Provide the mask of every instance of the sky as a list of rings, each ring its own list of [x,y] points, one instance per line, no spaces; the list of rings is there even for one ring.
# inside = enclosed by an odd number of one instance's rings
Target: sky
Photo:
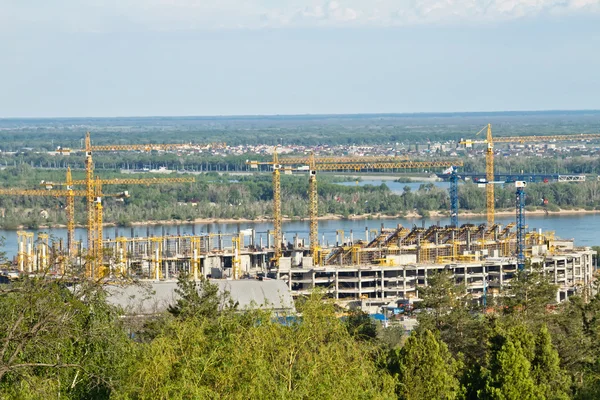
[[[600,109],[600,0],[156,0],[0,0],[0,117],[74,117],[309,114],[386,113],[582,109]]]

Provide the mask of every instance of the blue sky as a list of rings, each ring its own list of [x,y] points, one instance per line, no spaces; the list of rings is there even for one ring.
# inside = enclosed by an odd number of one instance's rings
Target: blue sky
[[[600,0],[348,0],[344,1],[276,0],[0,0],[0,117],[114,116],[420,112],[571,109],[600,109]]]

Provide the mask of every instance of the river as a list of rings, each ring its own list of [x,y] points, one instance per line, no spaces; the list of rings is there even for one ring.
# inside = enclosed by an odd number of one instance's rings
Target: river
[[[139,226],[131,228],[105,228],[104,232],[105,238],[114,239],[115,235],[130,237],[132,236],[163,235],[214,233],[231,233],[250,228],[255,229],[257,240],[263,239],[263,244],[266,244],[266,232],[272,228],[272,223],[264,223],[241,222],[237,223],[183,224],[178,226],[173,225]],[[557,236],[563,238],[574,238],[577,245],[584,246],[600,245],[600,238],[595,228],[600,225],[600,214],[576,214],[572,215],[530,216],[525,219],[530,229],[541,229],[545,231],[555,231]],[[347,238],[353,230],[354,239],[365,239],[365,228],[372,229],[379,229],[383,223],[385,227],[393,228],[399,224],[409,227],[423,224],[423,220],[419,219],[393,218],[395,219],[372,219],[319,221],[319,240],[324,239],[326,244],[335,244],[336,230],[344,230]],[[291,221],[283,223],[283,231],[287,240],[291,241],[293,236],[297,235],[308,240],[309,226],[308,221]],[[0,230],[0,235],[5,238],[4,250],[10,258],[17,254],[17,238],[16,231]],[[56,239],[66,239],[66,229],[62,228],[30,230],[35,233],[46,232]],[[480,224],[485,222],[485,216],[474,218],[460,218],[460,224],[467,223]],[[437,224],[444,225],[449,224],[449,218],[424,220],[425,225]],[[503,225],[515,221],[515,217],[497,217],[496,221]],[[85,229],[79,227],[75,234],[77,240],[86,239]]]
[[[348,186],[363,186],[367,185],[380,186],[382,183],[389,187],[392,192],[396,194],[402,194],[406,186],[412,191],[417,191],[421,185],[429,184],[430,183],[437,187],[445,189],[449,189],[449,182],[442,181],[426,182],[410,182],[406,183],[400,182],[395,182],[392,180],[361,180],[353,182],[343,182],[338,184]]]
[[[240,222],[238,223],[222,223],[167,225],[137,226],[130,228],[105,228],[104,233],[105,239],[113,239],[117,236],[134,237],[186,234],[219,233],[234,233],[240,230],[251,229],[256,230],[256,239],[266,244],[267,231],[272,229],[272,224],[267,222]],[[600,245],[600,238],[596,230],[600,223],[600,214],[573,214],[569,215],[545,215],[526,216],[526,222],[530,229],[541,229],[545,231],[554,231],[557,237],[568,239],[575,239],[576,245],[583,246]],[[343,230],[347,238],[352,230],[354,239],[365,239],[365,229],[379,229],[383,225],[388,228],[393,228],[400,224],[407,227],[424,224],[428,226],[432,224],[449,225],[449,218],[415,219],[395,218],[390,219],[329,220],[319,222],[319,239],[325,244],[335,244],[337,230]],[[282,228],[287,241],[292,241],[292,237],[296,235],[308,241],[309,229],[309,221],[289,221],[283,223]],[[380,185],[384,182],[393,192],[402,193],[406,185],[413,191],[417,191],[422,182],[403,183],[379,180],[363,180],[356,182],[345,182],[341,185]],[[16,231],[0,230],[0,236],[5,238],[4,250],[9,258],[15,257],[17,250],[17,238]],[[61,239],[66,240],[66,228],[30,230],[36,234],[43,232],[47,233],[56,240]],[[485,215],[479,217],[459,218],[460,224],[469,223],[478,224],[485,223]],[[516,220],[514,216],[496,217],[496,222],[505,225]],[[86,232],[84,228],[78,228],[75,232],[76,240],[86,240]],[[436,187],[448,188],[448,182],[433,182]]]

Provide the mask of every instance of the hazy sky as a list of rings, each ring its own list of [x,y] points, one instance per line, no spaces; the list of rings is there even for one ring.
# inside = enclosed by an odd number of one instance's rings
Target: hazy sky
[[[335,1],[279,0],[0,0],[0,117],[196,115],[415,112],[571,109],[600,109],[600,0],[341,0]]]

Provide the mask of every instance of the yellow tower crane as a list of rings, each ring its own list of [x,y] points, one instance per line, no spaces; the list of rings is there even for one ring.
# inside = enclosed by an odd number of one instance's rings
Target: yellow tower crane
[[[274,226],[274,262],[277,267],[282,253],[281,247],[282,243],[282,229],[281,206],[280,177],[280,167],[278,160],[277,150],[275,147],[273,154],[273,204]]]
[[[189,148],[191,144],[141,144],[119,145],[92,145],[91,140],[90,133],[87,131],[85,141],[85,152],[86,162],[85,160],[86,173],[85,186],[86,184],[87,215],[88,247],[94,243],[94,239],[93,235],[95,222],[95,208],[94,204],[95,202],[94,175],[93,171],[94,167],[92,156],[93,152],[135,151],[169,150],[176,149]]]
[[[488,226],[494,226],[495,216],[494,169],[494,143],[529,143],[540,142],[545,143],[553,141],[559,142],[596,139],[600,139],[600,134],[575,134],[571,135],[527,136],[499,137],[493,138],[491,124],[489,124],[477,133],[476,136],[487,129],[486,139],[480,140],[461,139],[460,144],[470,148],[475,144],[484,144],[487,146],[486,153],[486,194],[487,222]]]
[[[194,177],[177,177],[155,178],[144,178],[136,179],[124,178],[98,179],[97,176],[92,187],[94,196],[92,197],[94,207],[92,215],[94,222],[90,225],[88,220],[88,241],[91,237],[93,242],[87,242],[91,252],[92,247],[91,243],[97,243],[99,238],[103,237],[103,224],[97,224],[98,218],[102,219],[102,215],[98,215],[98,209],[102,210],[101,200],[102,196],[102,185],[146,185],[188,183],[196,182]],[[74,254],[74,229],[75,225],[74,220],[74,195],[67,195],[67,226],[68,234],[67,241],[70,254]],[[73,187],[85,185],[87,189],[87,179],[83,180],[72,180],[70,167],[67,170],[66,182],[60,183],[44,181],[40,184],[49,190],[57,186],[64,186],[67,193],[73,192]],[[128,192],[124,192],[117,194],[121,197],[128,197]],[[93,231],[89,231],[91,225]],[[88,197],[86,189],[86,198]]]
[[[67,198],[67,215],[69,219],[67,225],[71,230],[68,234],[68,240],[70,240],[69,247],[74,245],[73,237],[74,239],[74,223],[72,219],[74,215],[73,211],[74,197],[87,197],[87,192],[83,190],[75,190],[71,189],[63,190],[27,189],[0,188],[0,195],[17,196],[48,197],[53,197],[58,198],[63,197]],[[107,194],[104,196],[117,197],[123,197],[125,193],[116,193],[112,194]]]
[[[309,170],[309,207],[310,229],[309,237],[311,254],[315,264],[320,264],[320,249],[318,241],[318,210],[317,171],[340,171],[349,170],[358,172],[367,169],[387,170],[392,169],[446,168],[453,166],[463,166],[463,162],[459,160],[449,161],[412,161],[399,157],[384,156],[380,157],[375,156],[369,157],[315,157],[313,153],[306,157],[299,157],[279,158],[275,152],[273,162],[246,161],[251,167],[256,168],[260,165],[274,165],[274,176],[279,174],[279,170],[302,171]],[[273,214],[274,226],[281,227],[281,213],[280,186],[273,184],[274,211],[279,210]]]
[[[317,167],[316,161],[313,153],[311,153],[309,159],[309,186],[308,190],[309,198],[309,234],[310,252],[313,258],[314,265],[320,265],[320,257],[321,251],[318,241],[318,200],[317,179],[316,175]]]
[[[265,162],[247,160],[246,163],[252,168],[258,168],[259,165],[270,165],[273,170],[272,176],[273,196],[273,237],[274,243],[273,247],[274,251],[274,255],[271,261],[275,266],[279,266],[279,260],[282,255],[282,228],[281,205],[280,176],[281,166],[279,163],[279,159],[276,145],[273,150],[273,160]]]

